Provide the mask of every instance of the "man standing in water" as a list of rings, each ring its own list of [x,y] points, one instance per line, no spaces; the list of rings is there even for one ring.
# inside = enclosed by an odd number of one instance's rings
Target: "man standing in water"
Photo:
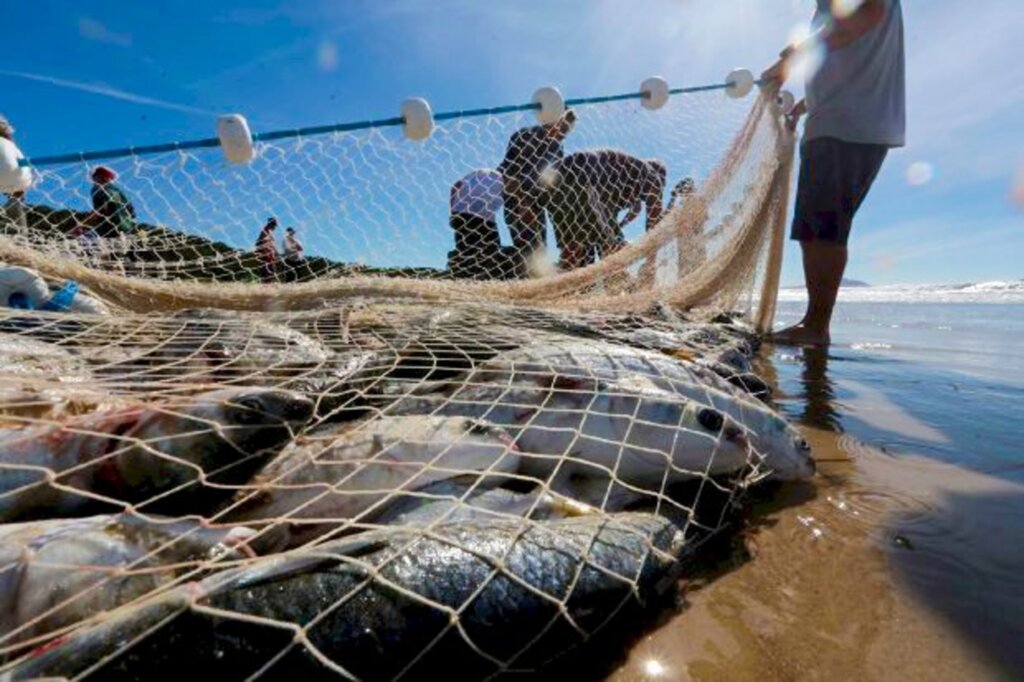
[[[802,145],[798,188],[791,237],[801,243],[808,298],[807,312],[799,324],[773,335],[776,343],[800,345],[828,345],[831,316],[847,261],[847,243],[855,215],[878,174],[889,149],[905,145],[905,83],[903,21],[900,0],[863,0],[858,4],[818,0],[813,23],[816,31],[802,43],[785,48],[777,62],[762,74],[762,82],[778,87],[786,81],[792,61],[802,53],[823,52],[823,61],[806,83],[806,99],[797,104],[789,116],[792,128],[805,113],[807,117]],[[852,4],[856,7],[841,12],[839,7]]]

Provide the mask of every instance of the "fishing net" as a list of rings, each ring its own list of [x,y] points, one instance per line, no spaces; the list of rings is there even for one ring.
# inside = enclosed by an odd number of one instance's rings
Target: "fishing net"
[[[620,101],[581,107],[564,151],[619,149],[668,169],[660,184],[639,176],[656,165],[606,162],[580,173],[567,164],[548,170],[527,201],[505,167],[496,226],[481,239],[452,213],[459,180],[475,169],[498,169],[512,134],[533,124],[531,111],[447,119],[421,144],[388,127],[263,141],[249,165],[229,165],[218,149],[177,151],[105,161],[134,207],[127,227],[90,213],[89,163],[39,166],[29,195],[0,215],[3,285],[37,299],[68,297],[59,310],[27,304],[0,309],[0,585],[7,604],[0,626],[6,674],[141,679],[203,672],[235,679],[305,674],[353,679],[416,679],[432,673],[468,680],[536,670],[661,602],[689,553],[726,523],[744,489],[770,476],[800,477],[812,470],[802,438],[764,402],[769,389],[750,369],[758,334],[773,318],[793,144],[769,98],[748,106],[712,93],[675,99],[658,112]],[[269,216],[295,227],[303,252],[272,258],[253,246]],[[647,230],[642,220],[617,228],[627,203],[653,195],[662,212]],[[540,230],[523,230],[526,206]]]

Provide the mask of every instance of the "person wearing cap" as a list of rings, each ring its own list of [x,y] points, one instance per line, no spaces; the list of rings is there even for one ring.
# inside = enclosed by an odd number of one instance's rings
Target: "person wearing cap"
[[[576,113],[571,109],[564,112],[558,120],[552,123],[524,128],[517,131],[511,136],[504,158],[498,168],[503,180],[503,197],[505,221],[510,233],[513,245],[522,257],[526,258],[534,251],[544,246],[546,242],[546,224],[541,183],[542,174],[551,166],[564,157],[563,142],[575,125]]]
[[[662,199],[666,183],[667,169],[661,161],[641,159],[617,150],[605,149],[583,151],[568,155],[554,166],[551,185],[547,192],[547,201],[564,268],[572,269],[592,263],[595,255],[605,257],[625,244],[622,229],[637,218],[642,211],[646,211],[646,229],[651,230],[662,216]],[[618,219],[622,211],[628,211],[624,219]]]
[[[283,241],[283,260],[285,268],[285,276],[288,281],[298,281],[300,273],[299,269],[303,262],[304,254],[303,245],[296,236],[295,228],[290,226],[285,231],[285,235]]]
[[[24,200],[26,191],[19,189],[13,189],[13,187],[24,186],[19,182],[22,178],[21,173],[28,172],[24,168],[14,171],[12,161],[12,173],[19,180],[12,183],[12,187],[0,190],[7,194],[8,199],[0,208],[0,223],[8,223],[14,225],[17,231],[27,231],[26,213]],[[5,117],[0,116],[0,145],[5,158],[14,160],[24,158],[14,141],[14,128]]]
[[[261,280],[266,283],[278,281],[277,267],[278,263],[278,254],[274,236],[278,223],[276,217],[270,217],[260,232],[255,245],[255,251],[262,265]]]
[[[129,234],[134,231],[136,216],[135,209],[124,190],[116,184],[117,175],[115,171],[106,166],[98,166],[92,172],[91,177],[93,184],[91,192],[91,197],[93,209],[93,224],[98,227],[101,234],[113,232],[123,234]]]

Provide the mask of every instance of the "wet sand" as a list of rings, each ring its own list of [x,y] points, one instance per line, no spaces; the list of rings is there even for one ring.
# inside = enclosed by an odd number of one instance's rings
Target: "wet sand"
[[[967,489],[997,490],[998,481],[925,460],[899,461],[829,432],[810,432],[815,451],[831,460],[820,462],[821,476],[811,492],[798,486],[779,487],[771,499],[751,503],[750,527],[719,553],[720,559],[700,568],[694,581],[682,585],[683,611],[639,642],[611,680],[812,680],[816,679],[989,680],[1011,679],[1010,675],[903,583],[896,553],[915,553],[916,547],[893,527],[900,517],[924,513],[907,504],[908,490],[927,498],[953,477],[960,478]],[[854,453],[856,461],[841,460]]]
[[[801,423],[819,463],[819,476],[811,483],[777,485],[752,494],[741,516],[742,528],[704,547],[680,588],[681,608],[640,639],[608,680],[632,680],[1010,680],[1024,677],[1024,465],[999,466],[1002,442],[970,439],[985,434],[992,415],[971,414],[972,404],[929,389],[947,379],[913,367],[841,364],[862,359],[856,350],[838,350],[829,355],[799,354],[797,358],[768,348],[768,362],[760,368],[780,386],[780,407]],[[934,409],[930,414],[903,408],[909,398],[885,373],[923,393]],[[931,455],[935,453],[962,453],[972,468]],[[972,441],[988,459],[985,467],[967,455]],[[954,424],[943,409],[965,421]],[[977,387],[957,385],[951,394]],[[964,433],[974,421],[977,434]]]

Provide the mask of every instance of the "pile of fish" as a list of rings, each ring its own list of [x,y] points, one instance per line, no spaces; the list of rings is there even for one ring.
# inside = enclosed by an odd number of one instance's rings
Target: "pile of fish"
[[[327,309],[258,315],[202,309],[150,316],[74,316],[26,311],[0,311],[0,657],[0,680],[100,673],[104,679],[167,679],[199,674],[229,679],[284,675],[381,679],[435,675],[466,680],[539,670],[607,629],[635,623],[635,616],[662,607],[686,559],[705,536],[719,530],[745,488],[768,479],[793,480],[814,475],[809,448],[797,430],[767,404],[770,388],[751,369],[758,338],[734,316],[699,323],[663,306],[638,315],[578,314],[511,308],[366,300]]]

